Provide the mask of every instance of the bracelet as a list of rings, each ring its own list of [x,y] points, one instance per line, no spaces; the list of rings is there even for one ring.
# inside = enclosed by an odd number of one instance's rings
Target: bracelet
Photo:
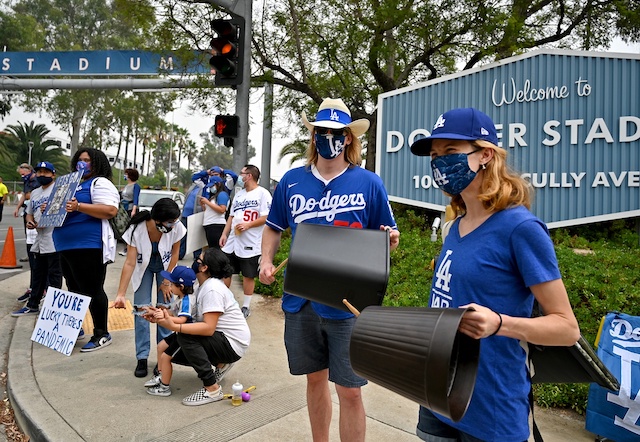
[[[79,211],[80,209],[81,203],[79,202],[78,201],[76,211]]]
[[[499,319],[499,325],[497,329],[491,334],[487,336],[490,337],[495,335],[498,333],[502,326],[503,321],[502,318],[501,314],[498,312],[493,311],[498,315]]]

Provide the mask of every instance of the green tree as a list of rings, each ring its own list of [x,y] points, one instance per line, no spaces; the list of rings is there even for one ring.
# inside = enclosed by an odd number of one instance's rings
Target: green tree
[[[32,17],[17,16],[9,11],[0,11],[0,47],[7,51],[28,50],[35,50],[42,46],[36,43],[42,41],[42,35]],[[0,94],[0,119],[3,119],[12,110],[12,104],[11,95]]]
[[[491,2],[480,0],[387,0],[361,1],[325,0],[321,2],[268,0],[254,7],[252,47],[252,81],[274,83],[274,108],[288,110],[295,127],[301,129],[298,117],[301,111],[314,112],[325,97],[341,97],[351,110],[353,118],[367,118],[372,123],[365,140],[367,168],[374,168],[376,148],[376,102],[379,94],[447,74],[481,65],[539,48],[606,49],[616,35],[621,35],[631,41],[638,41],[640,26],[638,14],[638,0],[603,0],[598,2],[571,0],[510,0],[503,2]],[[175,30],[174,40],[192,37],[195,45],[206,46],[206,38],[199,31],[208,25],[192,18],[187,24],[183,19],[195,2],[214,6],[217,0],[159,0],[158,4],[172,15],[165,21],[165,27]],[[224,107],[224,96],[219,93],[217,99],[209,97],[209,104]]]
[[[282,161],[286,156],[291,155],[289,159],[289,165],[292,166],[294,162],[301,160],[306,160],[306,153],[309,142],[309,140],[297,139],[292,142],[284,146],[280,152],[279,156],[279,160]]]
[[[23,123],[7,126],[6,131],[11,137],[8,140],[8,146],[14,154],[14,158],[17,165],[24,162],[28,162],[30,155],[32,165],[42,161],[47,161],[52,163],[56,168],[58,176],[69,172],[69,159],[65,154],[58,141],[50,139],[45,139],[50,131],[44,124],[36,124],[32,121],[30,124]],[[30,143],[33,143],[30,150]]]
[[[150,30],[155,21],[154,9],[148,0],[68,0],[18,0],[13,7],[16,20],[30,20],[35,24],[34,28],[44,36],[39,49],[54,50],[93,50],[150,48]],[[97,107],[104,102],[108,92],[99,90],[66,90],[53,93],[46,92],[28,92],[22,104],[30,111],[43,109],[57,126],[70,129],[71,137],[71,153],[73,154],[80,144],[82,124],[89,110]],[[18,45],[15,50],[23,50],[22,46]]]

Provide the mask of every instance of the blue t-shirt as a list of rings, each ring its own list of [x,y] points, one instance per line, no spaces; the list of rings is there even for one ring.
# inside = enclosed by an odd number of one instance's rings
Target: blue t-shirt
[[[271,208],[266,222],[268,226],[278,231],[283,231],[290,227],[294,237],[297,225],[303,222],[318,224],[324,224],[356,228],[379,229],[380,225],[386,225],[397,228],[384,186],[380,177],[372,172],[359,167],[349,167],[341,174],[328,181],[316,176],[309,167],[294,168],[286,173],[275,190]],[[322,317],[332,319],[352,318],[352,314],[323,304],[312,302],[313,309]],[[307,300],[284,292],[282,300],[282,309],[293,314],[300,310]]]
[[[432,283],[430,308],[453,308],[473,302],[509,316],[531,317],[534,299],[530,286],[561,278],[554,249],[546,226],[524,207],[516,207],[495,213],[473,231],[461,238],[459,234],[459,219],[455,221],[444,243],[436,265]],[[486,441],[526,441],[529,435],[528,419],[530,383],[526,366],[526,354],[517,339],[499,336],[482,339],[477,378],[472,398],[465,416],[457,424],[437,414],[439,419],[464,432]]]
[[[75,249],[102,249],[102,220],[78,211],[67,213],[63,225],[53,229],[53,238],[56,251],[61,251]],[[87,180],[78,185],[75,195],[75,197],[79,203],[92,203],[91,194],[91,188],[92,182],[98,177],[94,177]]]

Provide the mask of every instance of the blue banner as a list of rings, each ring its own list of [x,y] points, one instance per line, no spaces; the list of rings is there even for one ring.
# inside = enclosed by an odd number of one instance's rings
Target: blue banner
[[[636,442],[640,439],[640,317],[619,313],[610,313],[606,316],[602,329],[597,355],[620,382],[620,389],[617,393],[610,391],[591,383],[589,394],[586,416],[586,430],[617,442]]]
[[[149,51],[123,50],[124,51],[80,51],[58,52],[6,52],[0,53],[0,75],[7,76],[64,76],[153,75],[206,74],[210,73],[210,67],[205,59],[206,54],[194,51],[194,58],[185,65],[181,65],[179,56],[172,53],[157,53]]]

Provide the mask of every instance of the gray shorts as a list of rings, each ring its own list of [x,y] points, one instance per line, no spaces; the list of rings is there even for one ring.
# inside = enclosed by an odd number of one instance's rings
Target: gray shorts
[[[329,381],[348,388],[358,388],[367,384],[367,380],[355,374],[350,364],[349,349],[351,334],[356,318],[338,319],[326,319],[319,316],[313,309],[311,303],[307,302],[298,313],[285,313],[285,326],[284,339],[288,357],[290,373],[294,375],[308,374],[329,368]]]

